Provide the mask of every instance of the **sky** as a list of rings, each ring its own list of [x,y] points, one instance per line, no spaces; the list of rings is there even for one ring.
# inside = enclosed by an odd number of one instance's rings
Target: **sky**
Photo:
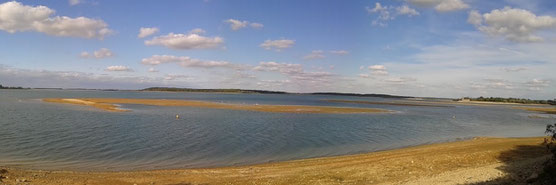
[[[556,1],[550,0],[369,0],[359,1],[329,0],[240,0],[136,1],[128,0],[114,1],[88,0],[50,1],[22,0],[18,1],[0,1],[0,84],[7,86],[118,89],[139,89],[156,86],[195,88],[233,88],[271,90],[294,92],[325,92],[380,93],[427,97],[472,97],[485,96],[554,99],[556,94]]]

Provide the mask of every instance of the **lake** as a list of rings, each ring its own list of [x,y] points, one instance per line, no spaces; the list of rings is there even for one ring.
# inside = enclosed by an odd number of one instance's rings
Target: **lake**
[[[322,101],[328,99],[371,101],[392,101],[384,98],[313,95],[186,93],[121,91],[49,90],[0,90],[0,166],[11,166],[36,169],[104,171],[194,168],[253,164],[288,160],[362,153],[425,144],[463,139],[479,136],[510,137],[543,136],[546,125],[553,122],[552,115],[547,118],[529,118],[539,114],[511,108],[510,106],[478,106],[458,105],[447,107],[423,107],[343,103]],[[133,110],[129,112],[109,112],[85,106],[41,102],[40,98],[137,98],[197,100],[244,104],[279,104],[381,108],[396,111],[392,113],[364,114],[316,114],[274,113],[189,107],[167,107],[123,104],[121,108]],[[175,118],[176,113],[180,115],[180,119]]]

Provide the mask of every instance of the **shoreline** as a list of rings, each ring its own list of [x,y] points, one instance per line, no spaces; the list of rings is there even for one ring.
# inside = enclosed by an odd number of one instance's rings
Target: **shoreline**
[[[540,145],[543,137],[511,138],[489,138],[481,137],[468,140],[421,145],[397,149],[350,155],[304,159],[279,162],[273,162],[253,165],[207,168],[162,170],[101,172],[65,171],[33,170],[18,168],[2,167],[8,170],[8,179],[3,179],[5,184],[16,183],[16,179],[24,179],[34,184],[152,184],[188,184],[255,184],[316,184],[399,184],[415,182],[435,182],[442,179],[438,184],[447,184],[468,183],[468,179],[462,182],[457,178],[451,178],[475,172],[480,169],[488,171],[488,175],[472,179],[477,182],[501,178],[512,173],[503,170],[505,166],[510,166],[514,163],[526,163],[522,168],[533,169],[532,165],[536,165],[548,155],[545,148]],[[449,177],[454,182],[446,182],[446,173]]]

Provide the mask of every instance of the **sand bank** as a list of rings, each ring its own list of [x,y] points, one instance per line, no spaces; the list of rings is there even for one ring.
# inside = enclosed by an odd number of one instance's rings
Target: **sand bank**
[[[529,107],[518,106],[513,108],[516,108],[524,110],[532,111],[541,112],[549,114],[556,114],[556,107],[552,106],[554,107],[530,107]]]
[[[319,113],[340,114],[363,113],[385,113],[390,111],[382,109],[368,108],[337,107],[323,106],[284,105],[269,105],[247,104],[236,104],[218,103],[206,101],[184,100],[154,99],[126,99],[104,98],[86,98],[74,99],[52,98],[46,98],[42,100],[48,102],[73,104],[90,106],[109,111],[127,111],[119,108],[116,104],[135,104],[161,106],[180,106],[195,107],[219,109],[242,110],[266,112],[291,113]]]
[[[452,107],[454,106],[436,104],[417,102],[413,103],[401,102],[387,102],[367,101],[362,101],[346,100],[342,100],[328,99],[323,101],[338,103],[346,103],[365,104],[384,105],[404,106],[417,106],[436,107]]]
[[[541,145],[542,138],[478,138],[470,140],[419,146],[393,150],[354,155],[308,159],[246,166],[199,169],[169,170],[122,172],[84,172],[28,170],[8,168],[8,173],[4,175],[10,177],[3,182],[10,184],[15,184],[17,179],[24,179],[33,184],[102,184],[106,185],[119,184],[253,184],[457,184],[507,178],[526,178],[531,170],[535,170],[548,156],[546,149]]]

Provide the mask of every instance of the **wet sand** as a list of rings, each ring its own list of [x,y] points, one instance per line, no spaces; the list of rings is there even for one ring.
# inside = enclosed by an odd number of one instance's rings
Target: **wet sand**
[[[543,140],[540,136],[536,138],[477,138],[469,140],[412,147],[364,154],[318,158],[235,167],[169,170],[119,172],[86,172],[29,170],[13,168],[7,168],[8,172],[2,176],[9,176],[3,183],[16,184],[16,179],[24,179],[31,184],[102,184],[106,185],[127,184],[232,184],[398,184],[457,184],[486,181],[502,178],[511,178],[515,176],[529,176],[531,172],[539,169],[539,164],[546,160],[549,154],[541,144]],[[514,173],[525,173],[518,175]]]
[[[385,109],[365,108],[340,107],[320,106],[285,105],[269,105],[247,104],[234,104],[218,103],[206,101],[184,100],[152,99],[126,99],[104,98],[85,98],[75,99],[53,98],[46,98],[42,100],[46,102],[91,106],[102,110],[119,112],[128,111],[128,110],[121,109],[115,104],[135,104],[161,106],[180,106],[195,107],[219,109],[242,110],[266,112],[287,113],[317,113],[340,114],[367,113],[386,113],[391,111]]]

